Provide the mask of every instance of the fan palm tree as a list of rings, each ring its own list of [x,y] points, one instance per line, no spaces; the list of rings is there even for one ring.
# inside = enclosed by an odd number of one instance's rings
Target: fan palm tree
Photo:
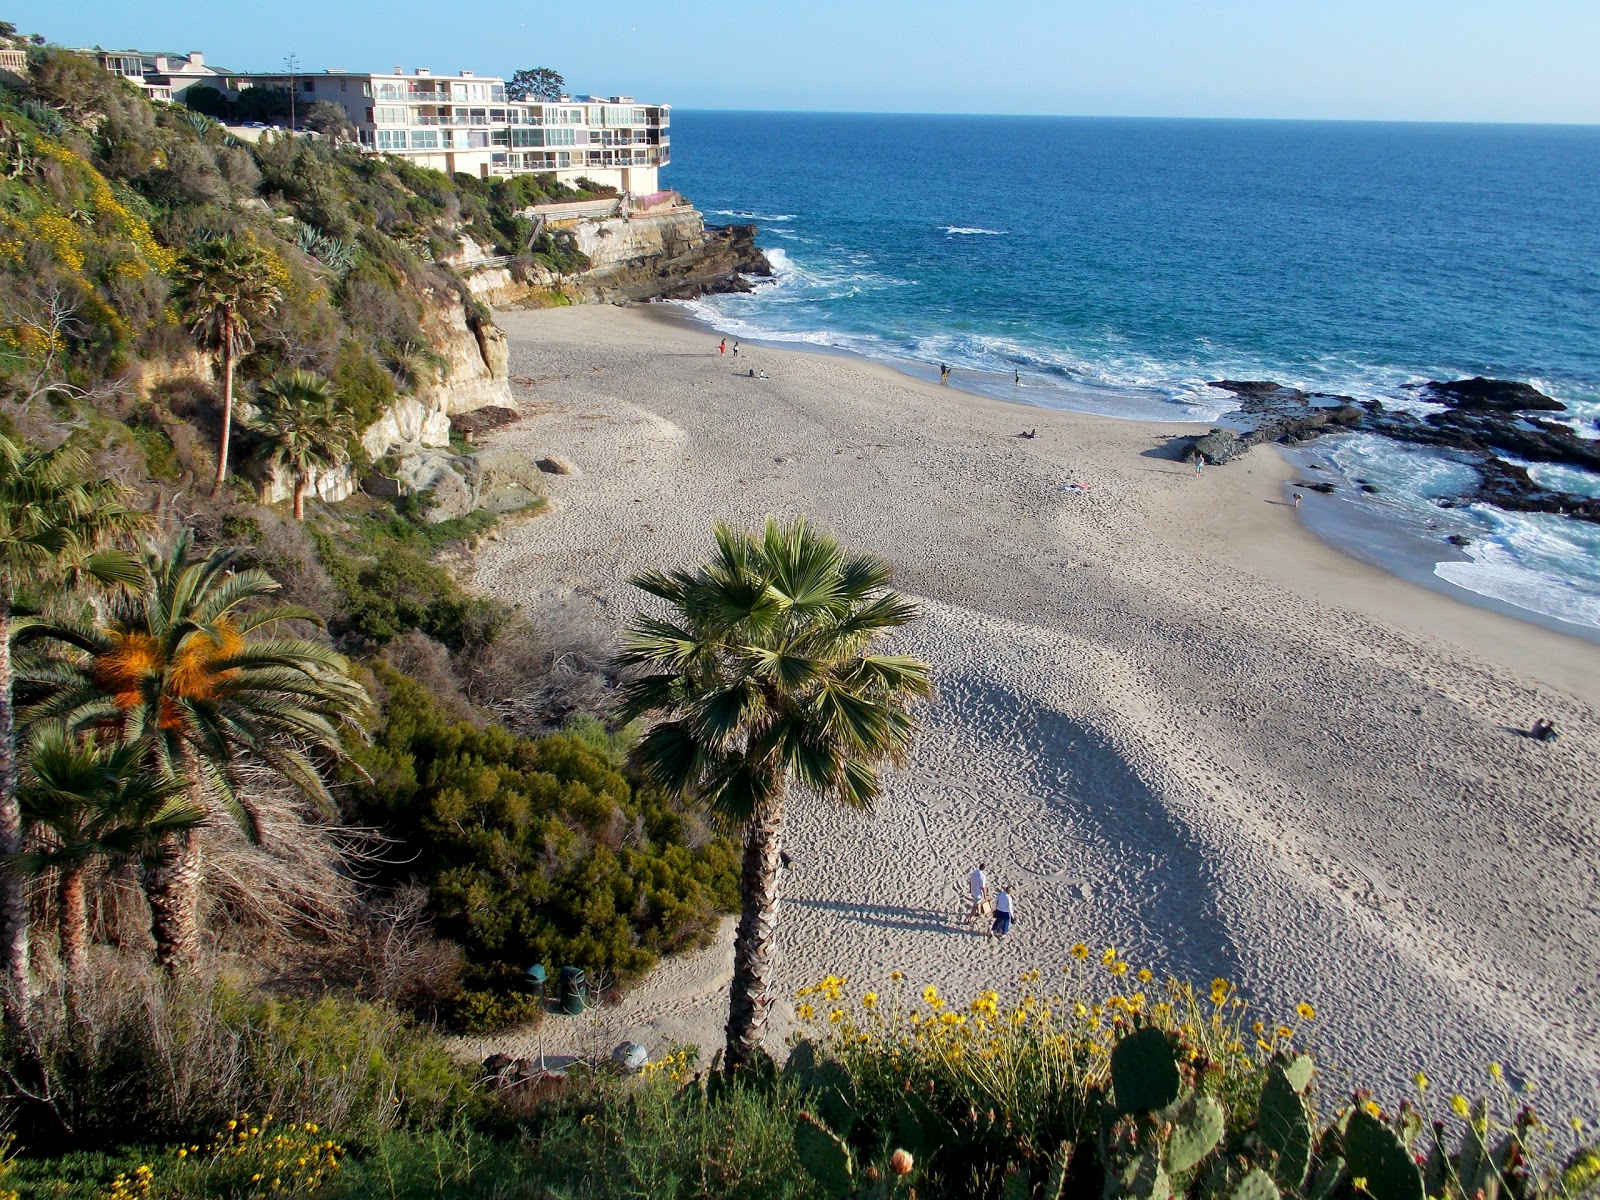
[[[219,237],[196,244],[183,257],[178,267],[175,294],[182,319],[202,348],[219,354],[224,387],[217,470],[212,490],[215,494],[227,477],[236,361],[254,347],[251,325],[273,312],[281,301],[285,268],[250,235]]]
[[[261,569],[236,569],[236,550],[196,551],[187,529],[170,550],[149,550],[150,587],[115,604],[103,625],[41,627],[29,633],[75,647],[77,655],[33,664],[29,682],[44,695],[23,714],[30,727],[57,725],[68,731],[99,731],[144,748],[147,764],[163,778],[185,780],[192,804],[212,817],[225,817],[255,840],[259,831],[240,785],[241,768],[256,763],[329,811],[333,804],[313,757],[345,758],[341,733],[356,729],[369,699],[342,656],[315,641],[257,634],[292,618],[318,621],[308,609],[264,603],[280,586]],[[176,836],[176,854],[143,873],[159,960],[168,969],[191,968],[198,953],[197,911],[202,867],[200,839],[192,829]]]
[[[341,465],[349,459],[348,443],[356,431],[352,417],[335,406],[335,392],[328,382],[311,372],[295,370],[279,376],[263,386],[256,399],[257,413],[250,426],[270,441],[269,461],[293,477],[293,512],[296,520],[304,520],[304,494],[319,470]]]
[[[88,919],[85,892],[85,871],[98,860],[116,866],[130,861],[159,859],[171,836],[197,827],[206,817],[186,796],[186,782],[162,777],[150,770],[141,746],[131,743],[100,744],[92,738],[73,739],[56,729],[44,731],[29,749],[25,782],[18,793],[34,846],[15,861],[20,868],[35,874],[54,869],[58,874],[60,945],[70,987],[79,987],[87,974]]]
[[[737,1067],[759,1051],[767,1023],[774,960],[781,839],[788,791],[793,785],[849,808],[870,810],[880,789],[880,766],[904,761],[914,730],[910,701],[932,694],[929,667],[911,658],[870,652],[885,633],[916,618],[915,605],[887,588],[891,568],[868,556],[851,554],[801,520],[785,526],[769,519],[761,536],[716,526],[716,556],[694,570],[645,573],[632,582],[669,605],[668,617],[640,615],[629,631],[620,662],[645,672],[626,685],[618,710],[622,719],[660,718],[636,746],[636,762],[671,793],[701,797],[726,823],[743,829],[741,905],[726,1035],[726,1063]]]
[[[16,797],[17,777],[13,720],[13,607],[19,585],[44,586],[83,577],[108,584],[135,584],[144,576],[134,556],[108,547],[113,540],[137,527],[144,518],[124,506],[122,489],[105,482],[93,481],[88,456],[68,443],[51,450],[32,449],[0,435],[0,954],[4,959],[4,998],[6,1013],[19,1024],[25,1020],[29,997],[27,879],[9,864],[22,848],[23,819]]]

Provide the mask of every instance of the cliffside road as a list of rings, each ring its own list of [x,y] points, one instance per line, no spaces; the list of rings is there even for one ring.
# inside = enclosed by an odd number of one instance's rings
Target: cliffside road
[[[934,663],[940,690],[908,768],[896,774],[875,819],[797,806],[783,920],[785,993],[834,971],[882,991],[892,969],[955,994],[1062,967],[1072,942],[1119,946],[1137,968],[1240,982],[1269,1023],[1310,1000],[1334,1087],[1345,1067],[1403,1097],[1419,1068],[1447,1090],[1481,1090],[1492,1059],[1515,1080],[1536,1079],[1545,1113],[1592,1115],[1600,1102],[1600,882],[1600,648],[1446,599],[1349,561],[1302,532],[1285,495],[1286,468],[1271,450],[1203,477],[1168,455],[1201,428],[1134,424],[985,401],[846,359],[745,346],[736,365],[715,355],[716,338],[636,311],[594,308],[503,314],[513,375],[556,379],[538,391],[542,413],[492,436],[492,446],[570,458],[584,473],[549,481],[553,512],[480,549],[474,586],[535,611],[570,605],[622,626],[642,600],[625,582],[637,568],[692,563],[708,549],[710,522],[805,512],[846,540],[892,559],[901,587],[925,598],[926,619],[905,635],[904,648]],[[714,1047],[724,1015],[714,951],[636,992],[617,1021],[653,1049],[690,1029]],[[1017,895],[1017,930],[1000,946],[956,922],[960,881],[978,858]],[[1556,720],[1563,739],[1545,746],[1512,733],[1540,714]],[[786,1000],[777,1027],[794,1026]]]

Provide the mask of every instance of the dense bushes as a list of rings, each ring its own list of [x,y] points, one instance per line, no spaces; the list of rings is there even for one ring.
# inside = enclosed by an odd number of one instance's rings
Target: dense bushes
[[[308,999],[253,997],[223,982],[208,986],[120,969],[79,1000],[73,1019],[39,1017],[33,1029],[38,1051],[31,1056],[10,1028],[0,1038],[0,1111],[29,1153],[113,1147],[139,1140],[202,1141],[243,1112],[272,1113],[284,1121],[316,1121],[339,1129],[341,1138],[366,1142],[393,1128],[435,1126],[473,1101],[469,1078],[446,1052],[441,1041],[389,1007],[330,996]]]
[[[425,877],[440,932],[460,942],[467,952],[467,991],[507,992],[517,988],[529,964],[576,965],[620,983],[638,978],[663,954],[696,945],[711,932],[716,912],[736,906],[737,864],[734,849],[649,787],[631,787],[602,731],[553,735],[534,740],[448,718],[424,688],[379,665],[377,679],[387,691],[384,720],[371,746],[355,755],[371,780],[353,782],[350,793],[357,816],[378,823],[409,852],[395,856]],[[477,1025],[494,1021],[494,1008],[468,995],[460,1015]]]

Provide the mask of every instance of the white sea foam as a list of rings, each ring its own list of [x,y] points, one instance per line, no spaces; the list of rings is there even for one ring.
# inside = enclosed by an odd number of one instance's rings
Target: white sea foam
[[[1487,527],[1485,535],[1467,546],[1468,562],[1442,562],[1435,566],[1435,575],[1460,587],[1545,616],[1578,625],[1600,628],[1600,581],[1594,573],[1600,560],[1600,526],[1547,514],[1506,513],[1484,508],[1480,514]]]
[[[736,210],[719,209],[708,211],[713,215],[738,218],[742,220],[772,223],[778,223],[792,221],[798,219],[796,214],[765,214],[748,210]]]
[[[1006,237],[1011,231],[1007,229],[982,229],[975,225],[946,225],[943,231],[953,237],[959,234],[977,234],[987,237]]]

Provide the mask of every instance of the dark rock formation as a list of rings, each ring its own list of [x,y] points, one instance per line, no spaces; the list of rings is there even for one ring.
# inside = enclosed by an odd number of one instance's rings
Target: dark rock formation
[[[561,286],[572,298],[591,303],[646,301],[656,299],[691,299],[713,293],[747,292],[754,289],[749,277],[771,277],[771,264],[755,243],[756,225],[701,226],[697,213],[665,231],[652,231],[652,237],[639,236],[637,252],[622,260],[562,279]]]
[[[1421,386],[1420,391],[1424,399],[1463,409],[1509,413],[1523,411],[1565,411],[1564,405],[1525,383],[1489,379],[1478,376],[1469,379],[1446,382],[1431,381]]]
[[[1292,444],[1326,434],[1359,428],[1405,442],[1453,452],[1478,469],[1479,483],[1471,493],[1439,502],[1446,507],[1461,503],[1489,503],[1510,511],[1552,512],[1600,522],[1600,499],[1544,488],[1508,458],[1577,467],[1600,473],[1600,443],[1580,436],[1568,426],[1525,414],[1565,411],[1565,406],[1524,383],[1479,378],[1428,383],[1418,388],[1421,397],[1448,408],[1424,415],[1385,407],[1380,401],[1357,402],[1348,397],[1305,392],[1270,381],[1215,381],[1212,386],[1241,397],[1240,409],[1224,418],[1226,423],[1191,441],[1185,456],[1203,455],[1211,464],[1227,463],[1263,441]],[[1376,490],[1363,482],[1363,491]]]
[[[1220,426],[1193,441],[1184,455],[1189,459],[1200,455],[1213,464],[1224,463],[1245,453],[1250,447],[1267,441],[1293,445],[1330,431],[1350,428],[1362,420],[1363,410],[1349,397],[1320,393],[1308,393],[1269,381],[1241,381],[1221,380],[1209,385],[1238,395],[1243,400],[1239,411],[1228,415],[1229,425]]]
[[[708,294],[749,292],[754,289],[749,277],[770,278],[773,274],[770,262],[755,242],[758,226],[743,224],[724,226],[707,226],[701,252],[689,261],[677,266],[678,279],[654,298],[665,299],[691,299]]]

